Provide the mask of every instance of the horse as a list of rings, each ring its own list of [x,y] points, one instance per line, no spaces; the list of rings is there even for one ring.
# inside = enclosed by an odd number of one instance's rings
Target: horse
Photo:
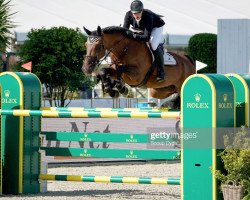
[[[179,105],[181,87],[185,79],[196,72],[194,63],[189,56],[182,56],[172,52],[167,52],[173,56],[176,61],[176,65],[165,65],[165,73],[167,76],[165,80],[161,82],[156,82],[157,68],[153,63],[153,56],[147,43],[142,41],[138,41],[131,37],[127,28],[116,26],[110,26],[102,29],[99,25],[95,31],[91,31],[84,27],[83,27],[88,36],[87,42],[85,43],[86,49],[86,54],[82,68],[83,73],[90,75],[96,72],[96,69],[99,64],[110,55],[112,63],[108,67],[101,69],[98,75],[102,81],[106,92],[108,92],[111,97],[116,97],[117,93],[113,89],[115,85],[120,93],[125,94],[127,93],[127,89],[124,84],[125,83],[132,87],[144,87],[149,88],[150,94],[153,98],[164,99],[173,94],[177,93],[178,100],[177,104]]]

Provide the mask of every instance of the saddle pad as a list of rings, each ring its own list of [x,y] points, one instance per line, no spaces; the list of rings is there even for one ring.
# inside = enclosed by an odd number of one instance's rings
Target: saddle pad
[[[167,65],[176,65],[176,61],[172,55],[168,53],[166,49],[164,49],[164,64]]]
[[[164,48],[164,65],[176,65],[177,63],[175,59],[172,55],[167,52],[167,49]],[[150,45],[147,43],[148,46],[152,56],[153,60],[154,63],[154,57],[151,47],[150,49]]]

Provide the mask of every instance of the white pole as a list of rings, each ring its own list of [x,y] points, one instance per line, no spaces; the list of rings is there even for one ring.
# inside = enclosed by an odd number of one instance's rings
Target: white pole
[[[150,107],[149,103],[150,99],[150,93],[148,88],[147,90],[147,97],[148,107]]]
[[[96,97],[94,96],[95,86],[92,90],[92,99],[94,99]]]

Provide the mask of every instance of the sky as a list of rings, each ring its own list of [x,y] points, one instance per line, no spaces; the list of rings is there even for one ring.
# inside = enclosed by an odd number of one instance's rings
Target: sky
[[[13,30],[17,32],[29,32],[33,28],[39,28],[43,27],[48,28],[58,26],[65,26],[71,28],[79,28],[83,31],[83,26],[84,26],[91,30],[96,29],[98,25],[104,28],[104,27],[123,24],[124,17],[130,6],[131,0],[11,0],[12,7],[11,8],[13,12],[17,12],[12,19],[18,26]],[[142,0],[144,7],[164,16],[163,18],[166,23],[164,30],[164,34],[178,34],[189,35],[206,32],[211,33],[217,33],[217,19],[243,19],[250,18],[250,5],[249,0],[166,0]]]

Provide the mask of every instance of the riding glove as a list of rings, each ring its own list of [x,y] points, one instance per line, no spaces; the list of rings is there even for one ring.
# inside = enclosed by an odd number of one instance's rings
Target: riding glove
[[[136,37],[137,35],[131,31],[127,30],[126,33],[129,38],[136,39]]]

